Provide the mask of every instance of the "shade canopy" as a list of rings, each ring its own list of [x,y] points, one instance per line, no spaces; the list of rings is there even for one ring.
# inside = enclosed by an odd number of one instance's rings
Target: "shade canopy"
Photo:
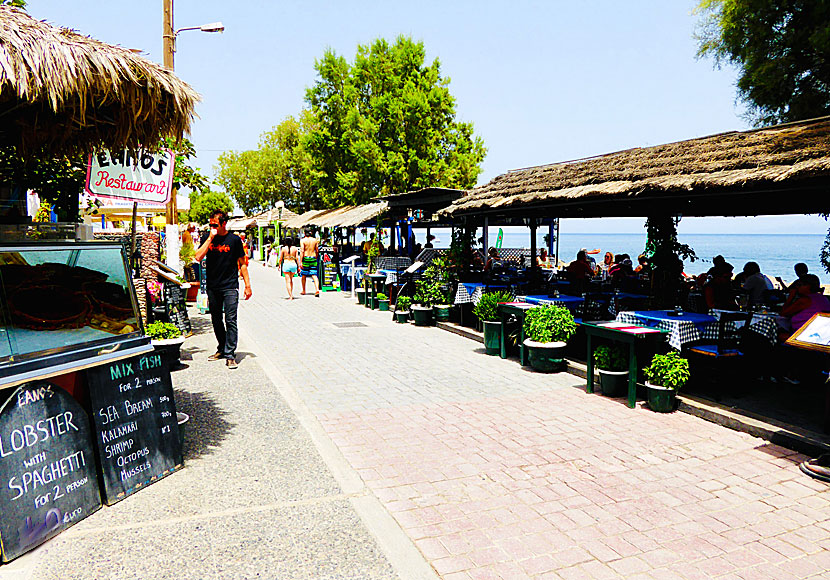
[[[637,148],[586,159],[510,171],[473,190],[438,214],[452,217],[486,215],[494,216],[557,217],[577,218],[643,216],[662,214],[697,216],[730,216],[819,213],[828,211],[827,198],[830,178],[830,116],[812,120],[741,132],[731,132],[646,148]]]
[[[313,226],[330,228],[337,227],[356,227],[378,217],[388,210],[388,205],[385,201],[357,206],[346,206],[335,209],[313,210],[304,213],[292,219],[286,220],[285,227],[296,229],[308,226]]]
[[[0,119],[0,146],[17,146],[24,151],[41,149],[50,153],[89,152],[96,148],[117,149],[156,145],[162,136],[180,137],[188,132],[200,96],[172,72],[124,48],[104,43],[63,28],[58,28],[32,18],[22,10],[0,5]]]

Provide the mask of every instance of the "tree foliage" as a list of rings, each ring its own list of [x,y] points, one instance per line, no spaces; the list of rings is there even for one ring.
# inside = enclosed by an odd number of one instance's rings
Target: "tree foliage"
[[[270,131],[262,134],[258,148],[250,151],[224,153],[218,158],[217,175],[216,179],[234,199],[239,207],[247,214],[272,208],[279,201],[283,201],[286,207],[298,213],[320,206],[320,201],[312,186],[310,157],[303,144],[303,138],[313,124],[313,119],[309,111],[303,111],[297,120],[291,115]]]
[[[830,0],[702,0],[695,11],[701,16],[698,35],[699,47],[698,56],[713,56],[717,64],[728,62],[736,65],[739,71],[737,86],[740,98],[749,106],[749,116],[761,125],[797,120],[830,114]]]
[[[195,191],[190,193],[190,210],[183,212],[179,212],[179,222],[193,222],[201,224],[207,224],[213,211],[217,210],[226,211],[229,215],[233,208],[233,204],[229,197],[224,193],[207,190],[203,191]]]
[[[26,0],[0,0],[0,5],[7,5],[15,7],[24,8],[25,8],[26,4]]]
[[[455,101],[448,89],[449,79],[441,76],[439,60],[425,66],[425,45],[400,36],[393,45],[380,38],[368,46],[359,46],[353,65],[329,49],[315,64],[319,79],[307,92],[306,98],[316,121],[304,140],[311,162],[311,173],[314,187],[326,207],[365,203],[377,195],[398,193],[429,186],[468,188],[474,186],[486,151],[481,138],[473,136],[473,124],[456,121]]]

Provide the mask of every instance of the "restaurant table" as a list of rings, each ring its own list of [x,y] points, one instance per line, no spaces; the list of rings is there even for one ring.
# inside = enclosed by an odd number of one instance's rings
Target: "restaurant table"
[[[508,357],[507,347],[507,323],[511,316],[516,316],[519,326],[519,333],[517,342],[520,364],[524,366],[528,364],[528,357],[527,350],[523,344],[525,337],[523,328],[525,316],[527,311],[535,307],[535,305],[525,302],[512,302],[508,303],[500,303],[498,306],[499,317],[501,322],[501,350],[500,355],[503,360]]]
[[[481,297],[485,289],[502,290],[508,289],[508,284],[492,284],[464,282],[459,282],[454,300],[454,304],[465,304],[470,303],[477,304]]]
[[[584,299],[581,297],[572,296],[561,294],[559,296],[539,295],[535,295],[517,296],[517,301],[535,305],[550,305],[555,304],[566,308],[571,311],[574,311],[578,305],[583,303]]]
[[[753,313],[747,329],[760,335],[769,341],[773,346],[777,344],[779,328],[776,320],[777,314],[773,313]],[[720,315],[724,313],[731,313],[736,311],[717,309],[711,309],[710,314],[720,321]],[[743,327],[743,323],[735,323],[737,328]]]
[[[629,364],[628,399],[627,403],[630,408],[634,408],[636,404],[636,388],[638,372],[640,367],[638,363],[638,352],[642,353],[648,350],[652,355],[658,349],[660,344],[665,341],[668,331],[662,329],[632,325],[620,322],[608,321],[610,322],[599,322],[583,323],[581,328],[585,331],[587,343],[587,380],[586,391],[592,394],[594,385],[593,350],[592,337],[599,338],[604,338],[627,344],[629,348]]]
[[[377,272],[364,275],[370,280],[370,296],[367,296],[367,301],[377,299],[377,296],[380,290],[384,290],[383,286],[386,282],[386,274]]]
[[[354,266],[351,264],[344,263],[340,265],[341,281],[341,289],[345,291],[351,291],[351,282],[352,270],[354,267],[355,283],[357,286],[361,281],[363,275],[366,269],[366,266]]]
[[[631,300],[640,300],[645,302],[649,299],[648,295],[625,292],[614,292],[609,294],[611,299],[609,303],[608,311],[613,316],[617,316],[616,307],[616,299]]]
[[[377,273],[386,275],[385,284],[393,284],[397,282],[397,270],[377,269]]]
[[[624,311],[617,314],[616,321],[624,323],[658,328],[668,331],[668,342],[674,349],[681,350],[684,344],[698,341],[705,338],[716,340],[718,336],[718,320],[713,315],[683,312],[676,316],[669,313],[673,311],[658,310],[656,311]]]

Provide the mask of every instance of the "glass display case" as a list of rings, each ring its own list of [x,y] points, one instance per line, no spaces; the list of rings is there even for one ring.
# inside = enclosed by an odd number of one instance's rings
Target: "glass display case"
[[[40,243],[0,244],[0,387],[6,386],[61,372],[68,372],[151,350],[143,331],[124,249],[121,244],[104,242],[74,243]]]

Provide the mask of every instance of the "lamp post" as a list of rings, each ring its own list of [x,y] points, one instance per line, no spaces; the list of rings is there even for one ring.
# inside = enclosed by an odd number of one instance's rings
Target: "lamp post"
[[[216,22],[195,27],[187,27],[179,29],[174,29],[173,4],[173,0],[164,0],[163,5],[163,63],[166,68],[172,71],[175,70],[175,63],[176,41],[177,36],[180,32],[188,30],[198,30],[213,33],[217,32],[221,33],[225,30],[222,22]],[[166,208],[166,216],[168,224],[177,224],[176,191],[174,190],[172,197]]]

